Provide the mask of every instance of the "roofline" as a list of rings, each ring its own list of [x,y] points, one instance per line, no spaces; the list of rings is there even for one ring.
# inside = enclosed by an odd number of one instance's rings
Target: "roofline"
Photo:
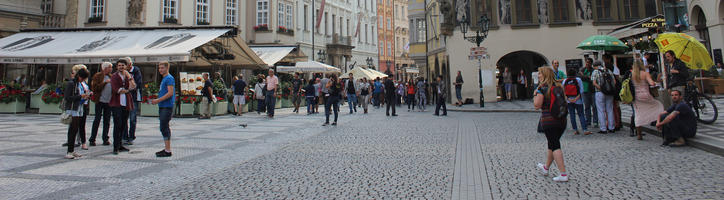
[[[234,36],[238,34],[238,28],[235,26],[171,26],[167,27],[100,27],[78,28],[53,28],[31,29],[23,29],[19,32],[63,32],[86,31],[108,31],[131,30],[166,30],[189,29],[231,29],[230,33],[225,33],[228,35],[230,34]]]

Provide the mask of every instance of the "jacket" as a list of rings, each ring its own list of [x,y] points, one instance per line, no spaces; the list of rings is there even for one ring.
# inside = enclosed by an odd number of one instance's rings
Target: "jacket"
[[[129,91],[129,93],[134,101],[140,101],[142,100],[143,90],[143,85],[142,74],[140,68],[136,66],[133,66],[133,70],[128,72],[133,76],[134,81],[136,85],[136,89]]]
[[[63,91],[64,97],[63,97],[65,102],[64,105],[64,110],[78,110],[78,109],[81,104],[81,99],[82,99],[77,87],[78,83],[75,79],[70,79],[65,82]]]
[[[123,94],[119,94],[119,89],[124,88],[129,88],[130,86],[127,79],[122,79],[120,74],[121,73],[117,72],[112,75],[111,79],[112,91],[112,97],[110,103],[109,101],[109,106],[112,107],[119,107],[121,106],[120,102],[120,98],[126,98],[126,109],[128,110],[132,110],[133,108],[132,97],[129,93]]]
[[[437,87],[435,92],[438,94],[438,98],[443,99],[447,98],[446,97],[447,91],[446,92],[446,87],[442,84],[437,84],[437,86],[435,87]]]
[[[94,103],[98,103],[101,95],[104,88],[107,83],[104,82],[105,75],[101,72],[94,74],[91,80],[91,86],[90,90],[94,93],[91,97],[91,99]]]
[[[350,86],[354,87],[355,93],[356,95],[359,91],[359,89],[357,85],[357,81],[354,80],[350,80],[349,79],[345,81],[344,89],[344,93],[348,93],[348,90]],[[353,83],[351,84],[350,85],[350,81]]]
[[[681,86],[686,86],[686,84],[689,78],[689,71],[685,63],[678,59],[676,59],[673,64],[669,65],[667,71],[668,76],[666,77],[670,80],[668,80],[668,88],[670,89],[674,87]],[[678,74],[672,74],[671,71],[672,69],[680,71],[679,72]]]

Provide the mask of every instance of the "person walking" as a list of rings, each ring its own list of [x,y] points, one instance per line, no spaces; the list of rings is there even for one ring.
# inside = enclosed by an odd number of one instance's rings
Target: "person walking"
[[[464,104],[461,92],[463,83],[464,83],[463,78],[460,71],[457,72],[456,81],[454,82],[455,88],[455,90],[457,101],[455,104],[457,106],[462,107],[463,103]]]
[[[404,84],[400,81],[395,81],[396,91],[395,99],[396,103],[396,106],[400,107],[402,103],[402,97],[405,97],[405,88]]]
[[[91,98],[95,105],[95,115],[89,140],[89,146],[96,146],[96,138],[101,121],[103,121],[102,137],[103,145],[110,145],[109,136],[111,113],[109,103],[112,97],[111,78],[110,74],[113,66],[111,62],[103,62],[101,65],[101,72],[94,75],[91,82],[91,90],[93,94]]]
[[[210,119],[211,117],[211,111],[212,103],[214,103],[215,99],[215,97],[213,91],[213,84],[209,78],[209,74],[207,73],[203,73],[204,84],[203,87],[202,92],[201,92],[203,97],[201,103],[200,102],[201,115],[198,119]]]
[[[406,100],[405,100],[408,107],[408,112],[412,111],[410,110],[414,111],[415,105],[415,85],[412,78],[407,82],[406,87]]]
[[[323,87],[322,87],[321,83],[321,79],[317,78],[314,79],[315,81],[314,85],[315,89],[315,97],[313,103],[314,101],[313,114],[319,113],[318,112],[318,108],[321,102],[322,102],[321,97],[321,91]]]
[[[276,96],[277,89],[279,85],[278,78],[275,74],[274,70],[270,69],[269,71],[268,69],[268,75],[266,78],[266,93],[265,95],[266,99],[267,113],[269,118],[273,118],[274,116],[275,107],[277,95]]]
[[[64,87],[63,91],[65,104],[64,105],[65,113],[71,116],[71,122],[69,125],[67,135],[67,153],[64,158],[69,159],[75,159],[83,156],[74,151],[76,139],[77,135],[76,134],[86,134],[78,130],[86,128],[82,127],[81,120],[83,120],[84,112],[88,112],[87,107],[83,106],[84,103],[90,100],[91,93],[89,88],[82,83],[89,77],[88,71],[80,65],[73,66],[78,69],[72,78],[64,83]],[[87,149],[84,143],[81,148]],[[82,135],[81,138],[86,138]]]
[[[600,130],[599,133],[604,134],[609,133],[613,133],[615,128],[615,122],[613,108],[613,95],[609,94],[605,94],[602,89],[604,86],[604,84],[611,85],[615,85],[615,79],[611,70],[602,65],[600,61],[594,62],[594,66],[598,68],[598,70],[594,71],[592,75],[593,84],[596,92],[595,97],[598,117]]]
[[[443,111],[442,117],[443,116],[447,116],[447,112],[445,100],[446,94],[446,89],[444,85],[442,84],[437,84],[435,93],[436,92],[437,93],[436,97],[437,97],[436,103],[436,107],[434,115],[439,117],[439,113],[441,107]],[[443,83],[442,82],[443,78],[440,74],[437,78],[437,82]]]
[[[360,95],[361,105],[364,111],[363,113],[366,114],[368,113],[368,107],[370,96],[369,98],[370,90],[370,85],[366,77],[363,77],[358,86],[358,87],[360,91]]]
[[[556,83],[554,71],[548,67],[542,67],[538,68],[540,84],[534,94],[534,107],[541,110],[540,125],[545,134],[548,144],[548,149],[546,152],[546,160],[545,164],[538,162],[537,167],[543,176],[547,176],[550,168],[554,160],[561,175],[553,178],[553,181],[560,182],[567,182],[569,179],[564,162],[563,154],[561,147],[560,139],[566,127],[566,121],[565,117],[560,119],[555,118],[551,113],[550,107],[552,102],[551,103],[550,91],[554,89],[554,87],[561,87]]]
[[[295,72],[294,77],[292,81],[292,102],[295,108],[292,112],[299,113],[299,108],[301,103],[301,99],[304,94],[302,93],[303,81],[303,80],[299,78],[299,74]]]
[[[164,143],[164,149],[154,154],[158,157],[168,157],[172,156],[171,146],[170,141],[171,136],[171,132],[169,123],[172,118],[174,102],[175,100],[175,92],[174,94],[175,81],[173,76],[169,74],[169,70],[170,64],[167,62],[162,62],[158,64],[158,68],[159,74],[163,77],[160,86],[158,95],[160,97],[151,101],[152,104],[158,105],[159,109],[159,115],[160,131],[162,135]]]
[[[123,140],[126,145],[133,145],[133,142],[136,138],[135,134],[136,130],[137,122],[137,117],[140,113],[140,109],[139,102],[142,102],[143,87],[136,87],[135,89],[129,92],[132,98],[133,109],[129,113],[129,125],[127,133],[123,133]],[[130,68],[128,71],[133,78],[134,83],[136,86],[143,85],[143,79],[141,69],[133,65],[133,60],[129,57],[123,57],[128,63],[128,68]]]
[[[637,139],[642,141],[641,127],[655,121],[659,118],[659,114],[664,111],[662,103],[657,100],[650,94],[649,90],[652,86],[656,86],[656,84],[653,80],[650,74],[646,71],[642,61],[638,60],[634,62],[631,78],[635,89],[635,92],[633,104],[634,110],[634,119],[636,130]]]
[[[328,89],[326,95],[325,93],[326,98],[325,103],[325,114],[326,120],[323,126],[329,125],[329,118],[331,114],[330,109],[333,109],[334,115],[334,122],[330,125],[336,126],[337,124],[339,108],[339,100],[341,97],[342,88],[341,83],[337,78],[337,74],[332,74],[324,87]]]
[[[130,93],[136,86],[132,76],[127,70],[129,68],[127,60],[121,59],[116,62],[117,72],[111,77],[112,93],[112,97],[109,104],[113,114],[113,120],[114,124],[113,129],[113,154],[117,155],[120,152],[126,152],[130,150],[122,145],[122,135],[128,128],[129,111],[133,109],[132,97]]]
[[[567,100],[568,112],[570,116],[571,124],[574,131],[574,135],[578,135],[580,133],[576,122],[576,113],[580,121],[580,124],[585,135],[589,135],[592,133],[588,131],[586,124],[587,124],[587,119],[584,114],[583,109],[583,103],[582,96],[584,91],[583,88],[583,82],[580,78],[576,77],[577,72],[576,69],[570,68],[572,69],[568,69],[567,78],[563,82],[563,87]]]
[[[357,84],[352,73],[348,73],[349,77],[344,85],[344,89],[349,105],[350,114],[352,114],[357,111],[357,95],[358,91],[357,88]]]
[[[504,88],[506,95],[508,101],[512,101],[512,84],[513,82],[511,72],[510,73],[509,67],[505,67],[503,75],[504,84]]]
[[[313,110],[315,103],[314,104],[316,90],[315,87],[315,83],[314,79],[310,79],[304,89],[305,100],[307,104],[307,115],[309,115],[313,114],[314,110]]]
[[[417,97],[416,101],[418,105],[418,110],[419,108],[420,112],[425,112],[427,98],[426,96],[426,92],[424,80],[421,76],[417,81],[416,86],[416,92],[417,90],[416,97]]]
[[[584,68],[579,72],[578,76],[583,82],[583,86],[584,92],[582,97],[584,104],[584,110],[586,119],[586,126],[590,126],[593,124],[598,124],[598,118],[596,108],[594,95],[595,91],[594,87],[592,83],[591,75],[595,70],[593,67],[593,58],[586,58],[586,63]]]
[[[381,104],[381,100],[382,98],[381,96],[383,92],[383,85],[378,76],[373,83],[374,88],[373,93],[373,105],[377,108],[379,108]]]
[[[240,74],[234,78],[238,79],[234,81],[233,86],[233,93],[234,97],[233,102],[235,110],[237,116],[242,116],[243,109],[242,109],[245,104],[246,104],[246,100],[245,95],[247,91],[247,84],[243,79],[243,74]]]
[[[390,107],[392,111],[392,116],[397,116],[396,111],[395,105],[396,101],[395,102],[396,92],[396,88],[392,79],[393,79],[393,75],[389,74],[384,83],[386,99],[385,98],[386,104],[386,115],[390,117]]]
[[[257,82],[255,85],[254,92],[254,96],[257,102],[257,114],[261,114],[265,109],[265,104],[264,106],[265,100],[265,93],[264,91],[266,86],[266,82],[265,77],[262,73],[257,76]]]

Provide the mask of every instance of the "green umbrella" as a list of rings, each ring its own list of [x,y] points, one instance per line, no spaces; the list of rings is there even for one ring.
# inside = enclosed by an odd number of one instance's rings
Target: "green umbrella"
[[[617,38],[611,36],[605,35],[595,35],[586,39],[579,44],[576,48],[586,50],[602,50],[607,51],[624,50],[630,48]]]

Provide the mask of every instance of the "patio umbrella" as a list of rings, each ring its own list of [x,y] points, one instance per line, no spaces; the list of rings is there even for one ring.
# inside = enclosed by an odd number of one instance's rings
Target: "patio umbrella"
[[[576,48],[586,50],[600,50],[607,51],[624,50],[630,48],[617,38],[611,36],[605,35],[595,35],[586,39],[579,44]]]
[[[707,70],[714,65],[713,61],[705,45],[700,42],[695,38],[683,33],[662,33],[656,38],[655,42],[662,53],[667,51],[672,50],[681,61],[687,64],[690,69],[700,69]]]

